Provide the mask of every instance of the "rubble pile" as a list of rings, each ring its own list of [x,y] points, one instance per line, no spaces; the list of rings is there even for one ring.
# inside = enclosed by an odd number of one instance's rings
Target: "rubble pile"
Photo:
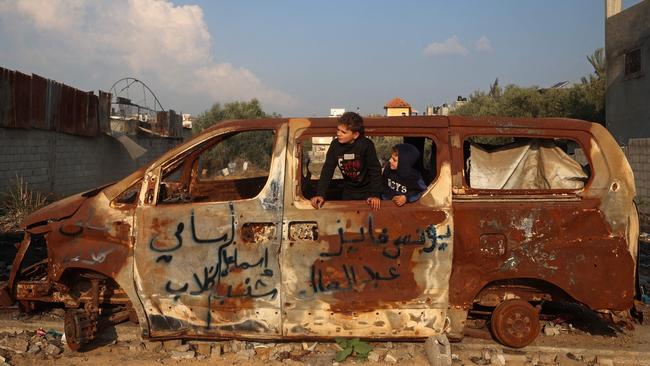
[[[57,357],[63,353],[65,345],[64,344],[63,334],[52,330],[46,331],[42,329],[34,331],[21,331],[13,333],[5,332],[0,333],[0,352],[1,360],[0,365],[11,364],[10,360],[17,354],[29,356],[35,356],[41,358]]]

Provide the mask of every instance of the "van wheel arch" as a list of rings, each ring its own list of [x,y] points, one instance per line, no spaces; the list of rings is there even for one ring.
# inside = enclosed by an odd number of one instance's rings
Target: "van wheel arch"
[[[566,301],[577,302],[574,298],[561,288],[553,283],[541,279],[523,278],[498,280],[487,283],[474,297],[472,304],[487,307],[495,307],[506,300],[513,299],[519,299],[527,301],[531,303],[540,303],[546,301]]]

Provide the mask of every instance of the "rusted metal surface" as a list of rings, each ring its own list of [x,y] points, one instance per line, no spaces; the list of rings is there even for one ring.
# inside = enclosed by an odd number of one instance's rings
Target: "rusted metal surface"
[[[49,126],[46,122],[47,93],[48,91],[48,80],[37,75],[33,74],[31,78],[31,84],[30,125],[32,128],[43,129],[49,129]]]
[[[110,131],[109,119],[110,109],[110,94],[101,92],[102,100],[91,92],[82,91],[53,81],[34,74],[30,76],[19,72],[0,68],[0,127],[17,128],[33,128],[59,131],[84,136],[95,136],[99,131],[106,132]]]
[[[156,120],[152,124],[152,131],[157,134],[162,136],[169,137],[182,137],[182,115],[177,113],[173,110],[169,110],[167,111],[163,111],[157,112],[156,116]]]
[[[513,299],[505,301],[498,305],[492,314],[491,325],[492,334],[504,345],[515,348],[521,348],[527,346],[536,338],[540,331],[539,314],[539,310],[533,307],[529,302],[518,299]]]
[[[634,277],[636,252],[635,241],[629,241],[629,220],[636,217],[632,200],[635,193],[631,170],[620,149],[606,131],[600,126],[579,121],[554,119],[540,120],[534,126],[531,120],[507,119],[469,120],[451,116],[451,134],[454,177],[454,218],[465,224],[456,233],[456,252],[451,281],[450,302],[456,306],[470,307],[480,290],[496,281],[515,278],[541,280],[565,291],[573,298],[595,309],[630,309],[635,292]],[[511,191],[477,190],[469,187],[464,176],[463,148],[454,148],[454,141],[460,147],[468,135],[500,135],[566,138],[579,142],[590,162],[592,175],[585,188],[577,191]],[[500,237],[506,241],[505,248],[487,242],[486,236]]]
[[[14,72],[0,67],[0,127],[15,127],[14,102],[14,95],[13,91],[14,79]]]
[[[92,303],[132,305],[146,337],[250,338],[257,339],[357,336],[368,338],[420,338],[445,331],[455,338],[462,337],[467,312],[475,304],[497,308],[497,339],[512,346],[534,332],[533,315],[524,304],[536,304],[560,297],[580,302],[596,310],[630,310],[634,296],[637,223],[633,203],[634,185],[629,165],[609,134],[598,126],[574,120],[466,119],[455,117],[366,118],[366,133],[371,136],[406,136],[411,139],[428,138],[435,142],[437,175],[419,201],[398,208],[386,201],[376,213],[361,201],[329,201],[319,210],[312,209],[304,189],[302,168],[303,143],[312,137],[330,136],[335,128],[333,119],[277,119],[224,122],[168,152],[146,168],[109,187],[67,199],[34,213],[23,224],[27,232],[8,284],[13,297],[21,301],[59,301],[74,310],[83,307],[86,315],[93,312]],[[581,143],[593,173],[583,190],[536,190],[500,191],[471,189],[464,178],[463,140],[470,135],[530,136],[571,139]],[[241,179],[237,185],[227,181],[203,182],[196,180],[200,152],[233,132],[257,129],[276,131],[269,176]],[[20,263],[30,245],[31,238],[43,235],[48,244],[47,279],[21,278]],[[97,292],[75,287],[68,274],[95,273],[104,276]],[[185,182],[190,186],[172,203],[162,201],[163,191],[181,190]],[[162,184],[165,173],[181,166],[180,181]],[[134,189],[139,194],[123,202],[122,193]]]
[[[13,127],[18,128],[30,128],[30,109],[31,87],[31,76],[19,72],[15,72],[14,79],[14,110],[15,118]]]

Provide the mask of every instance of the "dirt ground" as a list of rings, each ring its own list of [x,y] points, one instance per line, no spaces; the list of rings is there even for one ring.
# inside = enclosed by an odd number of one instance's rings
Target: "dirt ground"
[[[112,327],[103,332],[98,339],[81,352],[71,352],[62,342],[62,309],[55,309],[29,316],[20,315],[15,309],[0,312],[0,355],[10,365],[199,365],[336,365],[334,358],[339,349],[335,342],[280,343],[264,343],[237,341],[203,342],[174,340],[162,342],[158,341],[142,341],[139,336],[139,326],[131,324],[120,324],[117,332]],[[618,330],[594,315],[579,309],[570,321],[563,321],[559,324],[549,321],[543,321],[543,327],[549,327],[529,346],[520,350],[505,348],[490,339],[466,338],[450,345],[454,365],[650,365],[650,325],[636,325],[634,330]],[[424,342],[371,342],[372,352],[369,360],[362,362],[350,357],[339,365],[361,364],[366,365],[428,365]],[[41,332],[33,331],[40,325],[46,326]],[[24,329],[17,329],[16,324],[24,325]],[[552,329],[554,335],[544,335]]]

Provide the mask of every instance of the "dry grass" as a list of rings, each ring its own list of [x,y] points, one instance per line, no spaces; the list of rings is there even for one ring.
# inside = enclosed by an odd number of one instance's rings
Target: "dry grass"
[[[16,176],[8,190],[0,195],[0,232],[13,232],[19,230],[19,223],[28,215],[38,209],[48,204],[48,196],[39,192],[30,189],[27,183],[23,177]]]

